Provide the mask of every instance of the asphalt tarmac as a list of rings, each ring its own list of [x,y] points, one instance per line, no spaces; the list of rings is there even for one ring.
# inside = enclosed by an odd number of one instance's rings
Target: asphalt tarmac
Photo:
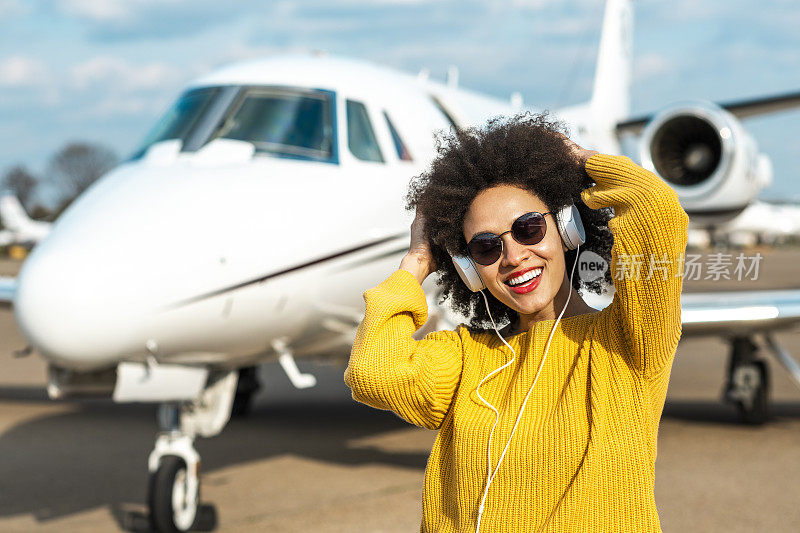
[[[408,425],[393,414],[374,410],[353,402],[343,382],[341,367],[300,361],[301,370],[314,372],[320,384],[313,390],[295,391],[276,364],[263,368],[264,385],[249,416],[233,419],[219,437],[198,440],[196,446],[202,458],[202,500],[216,508],[220,532],[270,531],[407,532],[419,529],[422,476],[435,433]],[[50,401],[44,392],[45,366],[38,356],[15,358],[13,352],[26,345],[8,309],[0,309],[0,532],[143,531],[147,480],[146,463],[157,431],[153,405],[115,405],[110,400]],[[656,468],[656,500],[664,531],[745,532],[800,532],[800,390],[770,355],[772,418],[760,428],[740,425],[733,407],[720,402],[729,347],[720,339],[682,339],[674,364],[667,403],[660,427]],[[800,250],[760,251],[764,255],[758,280],[687,281],[686,290],[789,288],[800,286],[797,268]],[[777,341],[800,359],[800,328],[776,334]],[[20,264],[0,260],[0,275],[14,275]]]

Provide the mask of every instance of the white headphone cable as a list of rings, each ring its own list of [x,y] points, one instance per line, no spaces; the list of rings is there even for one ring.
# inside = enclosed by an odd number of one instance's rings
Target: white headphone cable
[[[493,473],[491,467],[491,444],[494,431],[499,421],[499,411],[481,395],[479,389],[485,381],[511,364],[516,358],[516,353],[500,334],[489,309],[488,300],[484,292],[480,291],[483,296],[490,319],[499,338],[514,354],[511,360],[496,369],[483,378],[476,388],[476,393],[480,400],[495,413],[495,421],[492,427],[487,448],[487,460],[488,464],[487,475],[487,483],[478,508],[478,517],[476,527],[476,533],[480,532],[480,525],[485,503],[491,483],[495,477],[504,458],[523,415],[527,403],[541,372],[548,353],[552,338],[557,326],[567,307],[573,290],[572,281],[579,253],[580,245],[576,249],[576,256],[570,276],[569,291],[567,300],[550,333],[543,357],[534,380],[525,398],[508,441],[504,448]]]

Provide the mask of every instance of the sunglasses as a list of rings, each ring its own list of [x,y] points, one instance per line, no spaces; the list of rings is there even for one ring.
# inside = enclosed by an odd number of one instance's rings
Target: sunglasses
[[[515,241],[524,245],[534,245],[540,242],[545,236],[547,227],[545,216],[552,213],[529,212],[522,215],[512,223],[511,229],[498,235],[491,233],[481,233],[473,237],[467,245],[468,252],[476,263],[486,266],[493,264],[500,258],[503,250],[503,242],[501,237],[510,232]]]

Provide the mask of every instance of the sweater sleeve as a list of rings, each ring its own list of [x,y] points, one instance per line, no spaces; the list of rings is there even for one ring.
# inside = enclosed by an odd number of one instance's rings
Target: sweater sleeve
[[[684,254],[686,249],[689,218],[679,203],[677,193],[656,175],[636,165],[627,157],[597,154],[586,162],[586,172],[596,184],[582,192],[582,199],[589,208],[614,207],[615,216],[608,223],[614,237],[610,269],[616,291],[606,315],[612,322],[611,326],[620,328],[623,335],[623,344],[628,350],[628,363],[645,378],[652,378],[671,365],[681,334],[681,297]]]
[[[458,331],[439,331],[430,333],[420,340],[416,340],[411,336],[427,321],[427,302],[421,286],[410,272],[400,269],[379,285],[365,292],[366,314],[358,328],[347,368],[344,375],[345,383],[351,388],[353,399],[376,408],[392,410],[410,423],[432,429],[439,429],[460,381],[463,349]]]

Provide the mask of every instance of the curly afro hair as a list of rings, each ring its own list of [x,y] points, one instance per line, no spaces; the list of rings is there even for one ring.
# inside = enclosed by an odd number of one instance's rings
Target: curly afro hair
[[[547,113],[535,114],[525,112],[512,117],[494,117],[483,128],[453,129],[436,135],[437,156],[426,171],[412,179],[406,199],[408,210],[415,209],[425,217],[424,232],[429,241],[439,277],[437,282],[442,288],[440,304],[450,298],[452,309],[470,319],[469,327],[483,330],[492,326],[480,294],[469,290],[461,280],[449,255],[468,255],[463,233],[464,220],[470,204],[482,190],[501,184],[513,185],[532,192],[545,203],[549,211],[557,211],[562,207],[574,202],[580,213],[586,233],[586,241],[579,250],[593,250],[610,264],[613,235],[607,224],[613,214],[611,208],[591,210],[581,201],[580,192],[592,184],[559,134],[567,134],[563,123],[551,119]],[[516,321],[518,313],[486,291],[492,315],[498,323]],[[576,290],[582,287],[600,294],[604,283],[611,284],[611,273],[607,270],[604,278],[587,283],[575,275],[572,282]],[[565,264],[571,269],[577,251],[571,249],[565,253]]]

